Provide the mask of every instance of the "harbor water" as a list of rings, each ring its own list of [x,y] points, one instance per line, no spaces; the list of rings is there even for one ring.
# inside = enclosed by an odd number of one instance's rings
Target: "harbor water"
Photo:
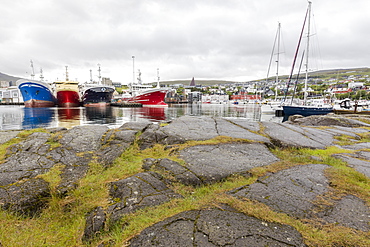
[[[261,113],[260,106],[255,104],[247,105],[219,104],[177,104],[166,107],[116,107],[112,106],[104,107],[82,107],[66,108],[60,107],[38,108],[27,108],[21,105],[0,105],[0,130],[12,130],[42,128],[64,127],[69,128],[80,125],[91,125],[93,124],[104,125],[110,128],[117,128],[128,122],[140,122],[145,121],[155,123],[172,120],[185,115],[194,116],[208,116],[230,118],[239,118],[254,122],[265,121],[282,122],[282,117],[277,117],[272,114],[265,114]]]

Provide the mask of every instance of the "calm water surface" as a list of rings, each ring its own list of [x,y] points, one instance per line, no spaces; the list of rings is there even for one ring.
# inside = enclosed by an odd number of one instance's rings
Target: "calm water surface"
[[[60,107],[40,108],[26,108],[23,106],[0,106],[0,130],[30,129],[42,127],[42,128],[53,127],[64,127],[69,128],[80,125],[89,125],[94,124],[105,125],[111,128],[117,128],[126,122],[135,121],[133,122],[146,121],[157,123],[163,121],[172,120],[181,116],[187,115],[196,116],[210,116],[230,118],[240,118],[249,121],[265,121],[282,122],[282,117],[276,117],[270,114],[262,114],[258,105],[232,105],[222,104],[218,105],[206,104],[185,104],[183,105],[170,105],[167,107],[137,107],[133,108],[109,107],[87,107],[65,108]]]

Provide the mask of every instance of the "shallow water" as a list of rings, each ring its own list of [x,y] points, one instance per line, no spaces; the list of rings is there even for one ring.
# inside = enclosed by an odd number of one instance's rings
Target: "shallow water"
[[[171,120],[185,115],[198,116],[210,116],[230,118],[240,118],[249,121],[265,121],[282,122],[282,117],[276,117],[271,114],[262,114],[259,105],[253,105],[202,104],[179,104],[166,107],[135,107],[131,108],[121,107],[85,107],[65,108],[61,107],[39,108],[26,108],[23,106],[0,106],[0,130],[31,129],[35,128],[62,127],[70,128],[75,126],[96,124],[105,125],[111,128],[117,128],[126,122],[135,121],[133,122],[147,121],[155,123]]]

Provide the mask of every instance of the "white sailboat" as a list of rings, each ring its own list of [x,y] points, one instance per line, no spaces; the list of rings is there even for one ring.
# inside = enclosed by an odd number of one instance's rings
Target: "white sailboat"
[[[269,84],[268,83],[268,80],[271,66],[274,55],[276,55],[276,70],[275,85],[277,85],[279,81],[279,65],[280,49],[281,29],[281,24],[279,21],[278,26],[278,28],[276,34],[272,51],[269,64],[266,80],[265,85]],[[277,90],[275,93],[275,99],[273,100],[268,101],[263,99],[262,101],[261,108],[261,112],[267,114],[275,113],[278,110],[282,110],[282,100],[278,100],[277,95]],[[265,86],[263,90],[265,93],[266,89],[266,86]],[[277,52],[275,54],[275,48],[277,48]]]

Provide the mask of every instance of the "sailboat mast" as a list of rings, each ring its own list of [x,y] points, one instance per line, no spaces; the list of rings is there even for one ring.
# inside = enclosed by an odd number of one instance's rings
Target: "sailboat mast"
[[[280,50],[280,36],[281,28],[281,24],[279,21],[278,26],[278,30],[277,39],[278,37],[277,44],[278,42],[277,46],[277,50],[276,65],[276,72],[275,89],[276,93],[275,94],[275,101],[277,98],[277,85],[279,81],[279,66]]]
[[[308,22],[307,38],[306,55],[306,61],[305,66],[306,70],[305,83],[304,100],[304,104],[306,104],[307,100],[307,93],[308,75],[308,68],[309,48],[310,30],[310,26],[311,10],[311,6],[312,2],[309,1],[308,12]]]
[[[278,29],[277,29],[275,37],[271,54],[269,62],[269,66],[268,67],[266,79],[263,90],[261,99],[263,100],[267,85],[268,84],[269,76],[270,71],[272,62],[275,52],[276,44],[278,40],[278,47],[280,44],[280,28],[281,26],[279,22],[278,24]],[[279,60],[279,58],[277,55],[277,60]],[[278,55],[279,53],[279,47],[278,49]],[[275,94],[275,98],[276,100],[276,96]],[[278,67],[278,64],[277,65]]]

